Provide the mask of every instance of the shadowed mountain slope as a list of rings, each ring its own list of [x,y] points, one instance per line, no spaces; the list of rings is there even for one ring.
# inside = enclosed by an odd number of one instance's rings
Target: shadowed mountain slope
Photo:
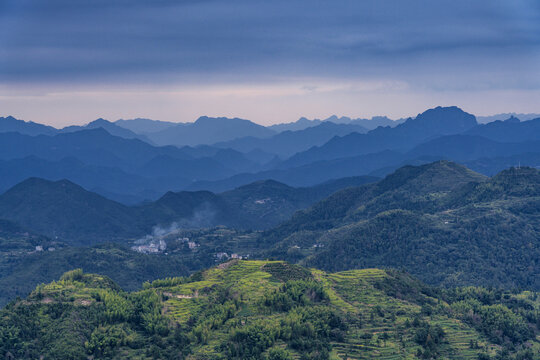
[[[120,239],[140,234],[143,228],[139,222],[133,209],[88,191],[73,183],[66,180],[62,180],[54,182],[36,178],[30,178],[15,186],[0,196],[0,218],[11,220],[40,233],[74,243],[93,243]]]
[[[206,191],[188,192],[169,192],[156,201],[136,206],[126,206],[89,191],[67,180],[51,181],[35,178],[31,178],[18,184],[0,196],[0,218],[12,220],[32,230],[76,245],[101,243],[111,241],[126,241],[133,240],[151,232],[154,226],[168,226],[172,223],[184,228],[197,228],[224,225],[244,229],[263,229],[268,228],[288,219],[295,211],[306,207],[340,189],[370,180],[352,178],[329,182],[310,188],[295,188],[273,181],[262,181],[219,194]]]

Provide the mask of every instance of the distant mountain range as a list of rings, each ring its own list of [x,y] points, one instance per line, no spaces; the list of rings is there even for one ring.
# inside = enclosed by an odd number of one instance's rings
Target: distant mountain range
[[[415,118],[411,118],[394,128],[380,127],[365,134],[352,133],[341,137],[335,137],[322,146],[312,148],[306,151],[298,153],[280,165],[281,168],[295,167],[322,160],[329,160],[373,153],[385,150],[396,150],[400,151],[407,150],[433,137],[460,133],[475,127],[477,123],[474,116],[464,112],[456,107],[445,108],[439,107],[428,110]]]
[[[482,124],[483,124],[499,120],[505,120],[511,118],[517,118],[521,121],[526,121],[534,119],[540,118],[540,114],[536,113],[502,113],[488,116],[477,116],[477,121]]]
[[[38,135],[55,135],[59,130],[53,127],[40,124],[29,121],[28,122],[21,120],[19,120],[11,116],[5,117],[0,117],[0,133],[11,132],[15,132],[27,135],[35,136]]]
[[[312,120],[302,117],[295,122],[277,124],[269,126],[269,128],[278,132],[303,130],[307,128],[319,125],[325,122],[329,122],[337,124],[347,124],[360,126],[368,130],[372,130],[380,126],[388,126],[393,127],[403,122],[405,119],[392,120],[384,116],[376,116],[369,119],[363,119],[361,118],[353,119],[349,117],[340,117],[333,115],[323,120],[317,119]]]
[[[336,136],[321,146],[315,146],[305,151],[300,152],[264,171],[253,173],[238,174],[226,179],[211,181],[200,181],[190,185],[189,189],[207,189],[223,191],[247,182],[270,178],[296,186],[304,186],[337,177],[367,175],[384,176],[402,166],[409,164],[420,164],[442,159],[458,161],[483,174],[492,175],[510,166],[525,165],[536,167],[540,166],[540,127],[540,118],[520,123],[513,118],[507,120],[478,125],[473,116],[455,107],[431,109],[393,128],[379,128],[363,134],[353,133],[343,136]]]
[[[167,128],[179,125],[179,123],[148,119],[144,118],[137,118],[133,119],[121,119],[114,121],[114,124],[118,126],[129,130],[135,133],[139,134],[143,134],[152,133],[167,129]]]
[[[225,191],[239,186],[246,183],[267,179],[272,179],[283,182],[292,186],[310,186],[337,178],[355,176],[359,174],[366,175],[381,169],[382,165],[399,167],[398,165],[406,159],[403,155],[397,152],[388,151],[378,153],[325,161],[316,161],[306,165],[285,169],[276,169],[253,173],[242,173],[222,180],[193,182],[187,189],[194,190],[210,189],[212,191]],[[387,172],[382,173],[383,177]]]
[[[303,116],[295,122],[275,124],[266,127],[276,133],[287,131],[295,131],[302,130],[319,125],[325,122],[331,122],[335,124],[344,124],[359,125],[366,129],[371,130],[381,126],[395,126],[406,120],[404,119],[392,120],[384,116],[375,116],[370,119],[354,118],[333,115],[323,120],[317,119],[310,120]],[[119,126],[128,129],[135,133],[144,135],[161,131],[174,126],[186,126],[193,123],[178,123],[140,118],[134,119],[119,119],[113,123]],[[216,118],[222,121],[234,120],[227,118]]]
[[[250,121],[236,118],[214,118],[203,116],[192,123],[174,123],[145,119],[119,120],[112,122],[100,118],[82,126],[74,125],[59,129],[31,122],[16,119],[11,116],[0,118],[0,133],[11,132],[16,132],[27,135],[51,135],[92,129],[103,128],[112,135],[128,139],[139,139],[154,145],[166,145],[185,146],[206,145],[248,136],[264,138],[276,134],[274,130],[254,123]]]
[[[126,128],[117,125],[109,121],[100,118],[82,126],[75,125],[66,127],[61,129],[57,129],[53,127],[31,122],[16,119],[11,116],[6,117],[0,117],[0,133],[16,132],[25,135],[35,136],[40,135],[46,135],[50,136],[64,133],[75,132],[77,131],[102,128],[112,135],[130,139],[135,139],[137,138],[146,141],[150,140],[143,135],[140,135]]]
[[[193,123],[188,123],[175,125],[156,132],[146,134],[155,144],[162,145],[191,146],[205,144],[209,145],[215,143],[249,136],[251,137],[264,138],[274,135],[275,131],[247,120],[236,118],[213,118],[204,116],[199,118]]]
[[[107,120],[101,118],[91,122],[86,125],[82,126],[69,126],[64,128],[59,131],[61,133],[74,132],[82,130],[97,129],[101,128],[107,131],[110,135],[116,136],[127,139],[138,139],[147,142],[151,143],[151,141],[144,135],[136,133],[130,130],[120,126]]]
[[[192,190],[227,191],[252,182],[271,179],[296,187],[304,187],[343,177],[371,175],[384,176],[404,165],[425,163],[440,159],[458,161],[483,174],[492,175],[511,165],[540,167],[540,119],[521,121],[515,117],[479,125],[474,116],[456,107],[436,107],[407,120],[394,121],[381,117],[368,120],[332,117],[324,120],[309,120],[302,118],[289,130],[284,127],[264,127],[246,120],[202,117],[194,123],[177,124],[146,119],[120,120],[114,123],[100,119],[81,127],[68,127],[60,130],[10,117],[0,119],[0,193],[29,177],[40,177],[51,180],[67,179],[104,196],[128,204],[157,199],[168,191]],[[156,146],[157,143],[202,143],[214,145],[181,146]],[[392,126],[381,126],[370,130],[375,124],[384,125],[390,122]]]
[[[336,124],[332,122],[323,122],[318,125],[304,129],[293,131],[289,130],[281,132],[269,138],[245,137],[225,142],[216,143],[215,146],[225,148],[230,148],[245,153],[256,150],[261,150],[267,153],[275,154],[281,157],[288,157],[296,153],[325,143],[329,140],[336,136],[343,136],[352,133],[364,133],[368,130],[360,125],[348,124]]]
[[[0,133],[0,171],[4,175],[0,181],[3,191],[28,177],[43,177],[53,180],[67,178],[79,183],[90,189],[99,189],[108,194],[118,194],[118,198],[134,197],[138,201],[155,198],[170,190],[178,190],[199,179],[217,179],[233,175],[239,171],[256,170],[260,165],[233,150],[200,148],[202,149],[167,147],[156,147],[137,139],[126,139],[112,135],[102,128],[64,133],[51,136],[31,136],[18,133]]]

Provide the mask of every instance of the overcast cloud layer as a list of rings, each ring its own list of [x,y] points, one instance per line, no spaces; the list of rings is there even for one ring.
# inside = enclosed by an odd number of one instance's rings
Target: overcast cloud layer
[[[479,115],[506,111],[540,112],[540,2],[533,0],[430,1],[282,0],[181,1],[101,0],[0,0],[0,116],[9,114],[56,125],[85,122],[100,116],[111,118],[143,116],[176,121],[191,121],[203,114],[248,117],[262,123],[290,121],[301,115],[322,117],[335,113],[353,116],[384,114],[396,117],[414,114],[429,106],[455,104]]]

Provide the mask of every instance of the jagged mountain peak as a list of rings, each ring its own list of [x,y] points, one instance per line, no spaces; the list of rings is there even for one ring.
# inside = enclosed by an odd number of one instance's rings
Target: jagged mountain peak
[[[437,132],[441,134],[449,134],[462,132],[472,128],[478,124],[475,116],[464,111],[456,106],[445,107],[439,106],[438,107],[427,110],[420,114],[418,114],[416,118],[407,120],[405,123],[399,126],[406,127],[417,127],[425,131],[436,129]]]

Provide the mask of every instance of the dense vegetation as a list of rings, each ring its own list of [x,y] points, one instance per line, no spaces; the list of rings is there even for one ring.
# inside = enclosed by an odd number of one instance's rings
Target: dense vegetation
[[[58,281],[37,287],[27,299],[14,301],[0,312],[0,356],[11,358],[107,359],[111,358],[162,359],[322,359],[407,358],[432,359],[436,358],[469,359],[538,359],[540,344],[536,338],[538,334],[540,302],[536,293],[521,293],[475,288],[462,288],[446,291],[431,288],[400,272],[369,269],[330,274],[280,262],[235,260],[187,277],[168,278],[145,283],[142,291],[126,293],[107,277],[83,273],[80,269],[66,273]]]
[[[402,168],[378,183],[342,190],[305,211],[298,212],[291,220],[264,234],[263,239],[268,244],[275,244],[266,256],[297,261],[310,266],[335,271],[354,268],[379,267],[403,268],[428,283],[448,286],[483,285],[540,289],[540,242],[540,171],[529,168],[513,168],[502,172],[492,178],[485,178],[453,163],[443,161],[417,167],[410,166]]]

